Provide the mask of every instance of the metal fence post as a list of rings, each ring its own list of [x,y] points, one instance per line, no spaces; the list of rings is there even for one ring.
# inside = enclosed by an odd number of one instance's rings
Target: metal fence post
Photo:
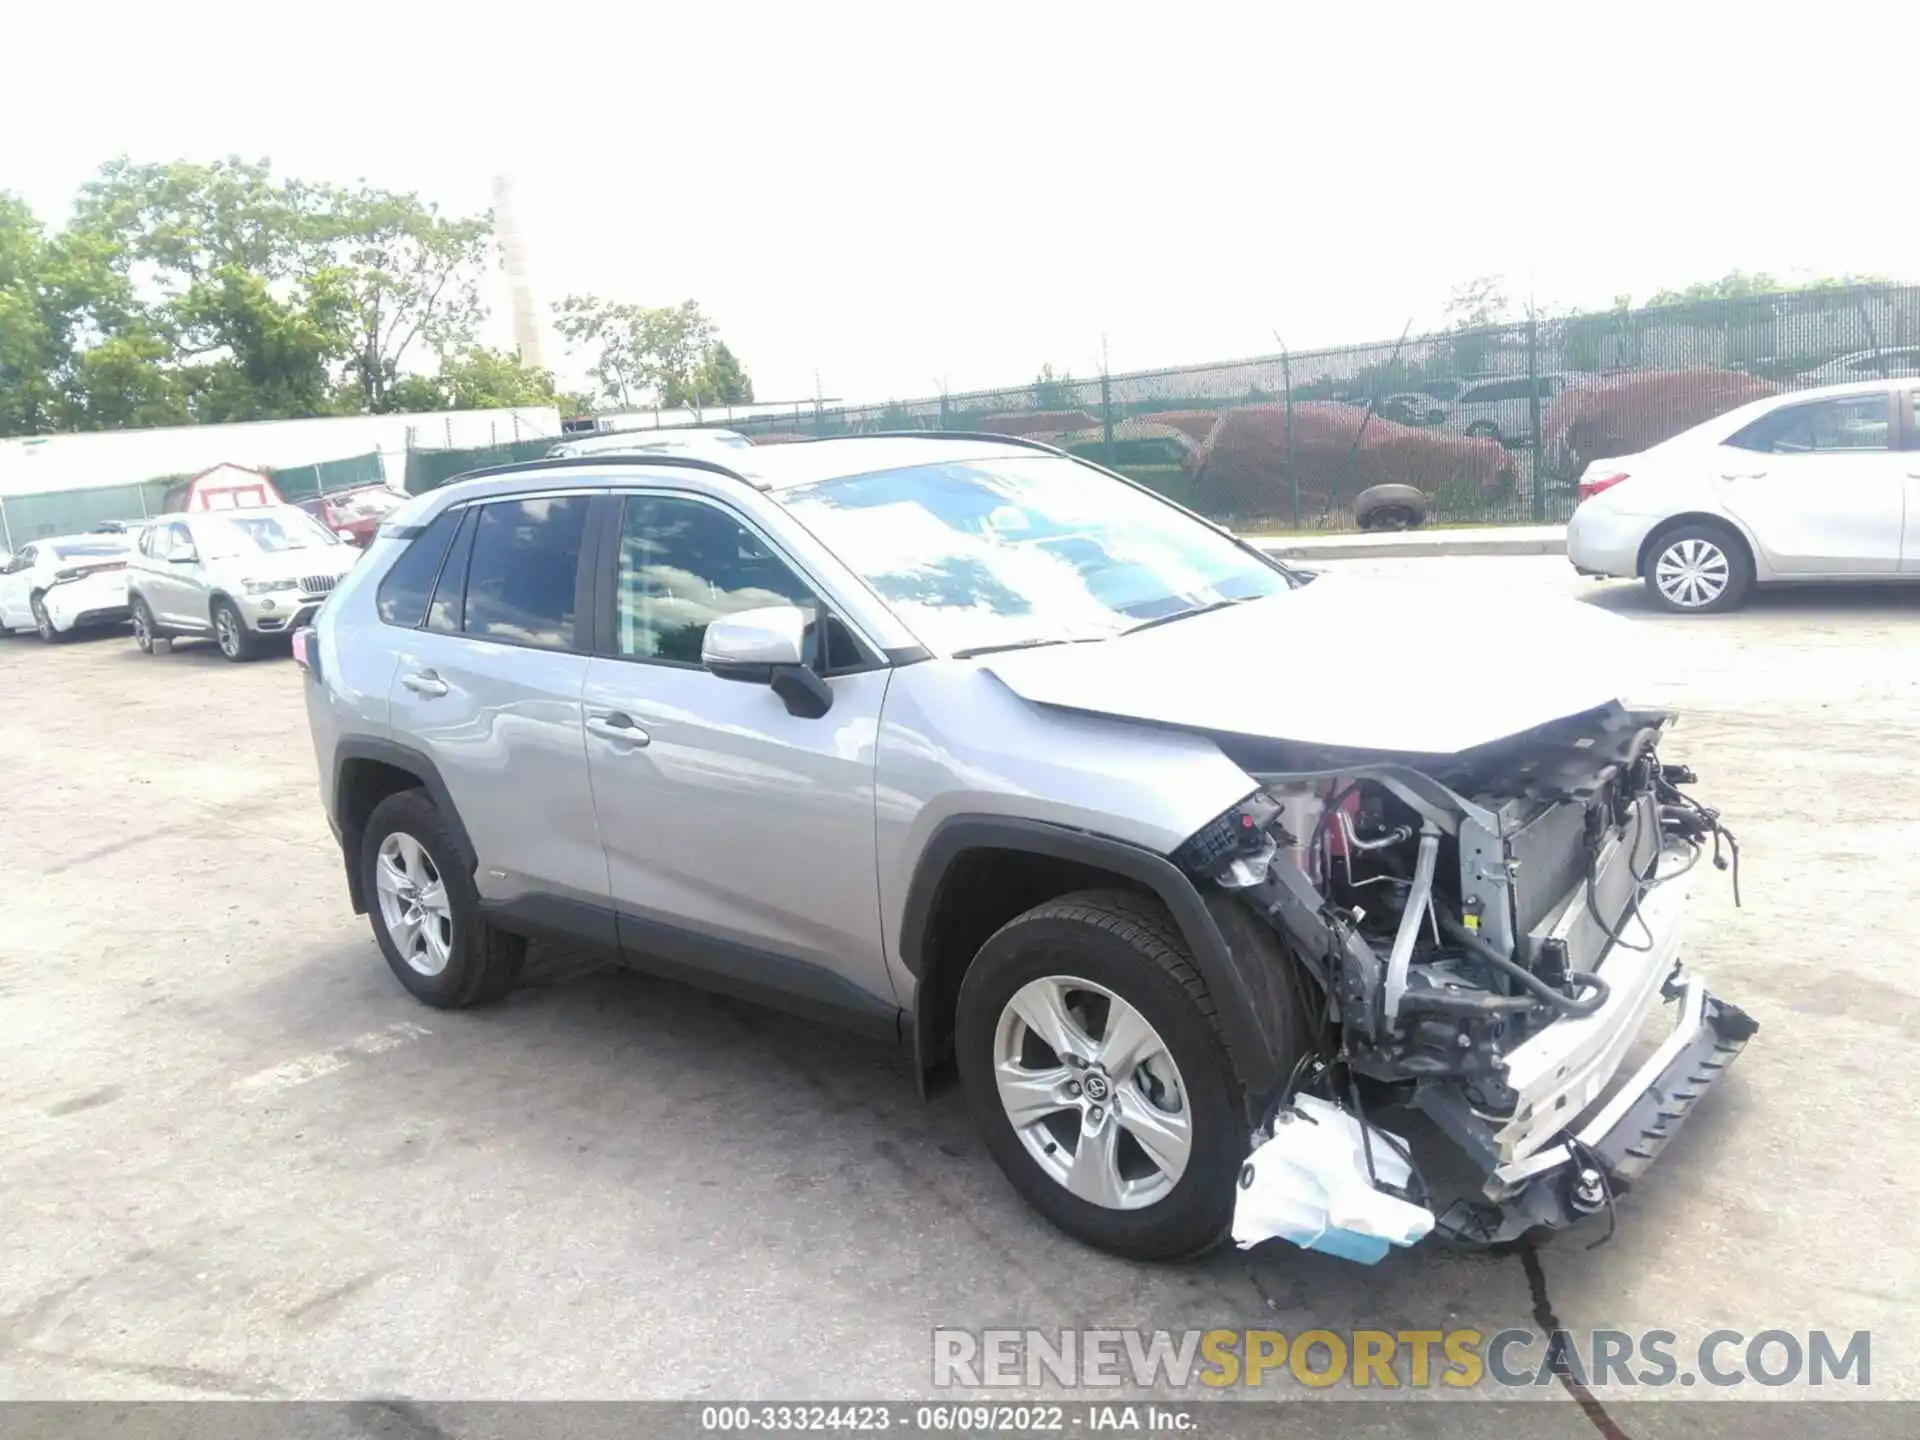
[[[1527,323],[1527,342],[1530,426],[1531,440],[1531,512],[1534,523],[1543,523],[1546,518],[1546,498],[1542,458],[1543,454],[1541,412],[1539,389],[1538,327],[1536,313],[1529,309]]]
[[[1103,464],[1110,470],[1114,465],[1114,419],[1110,376],[1103,367],[1100,383],[1103,425]]]

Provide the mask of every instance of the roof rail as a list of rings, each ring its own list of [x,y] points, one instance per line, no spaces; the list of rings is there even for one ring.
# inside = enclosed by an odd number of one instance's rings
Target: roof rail
[[[658,454],[651,452],[609,452],[580,456],[550,457],[511,463],[462,472],[451,477],[439,488],[466,480],[548,471],[555,469],[592,468],[613,465],[632,465],[663,466],[704,471],[725,476],[762,490],[769,488],[764,481],[711,460],[681,455]]]
[[[1012,436],[988,432],[948,430],[888,430],[837,436],[822,436],[808,437],[804,443],[816,443],[828,440],[847,440],[888,438],[947,439],[999,443],[1072,458],[1069,453],[1047,443],[1022,436]]]

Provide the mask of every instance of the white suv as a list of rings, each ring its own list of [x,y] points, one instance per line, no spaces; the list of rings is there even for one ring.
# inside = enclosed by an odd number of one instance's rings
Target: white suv
[[[1493,378],[1468,383],[1449,404],[1445,427],[1470,436],[1484,436],[1508,445],[1528,442],[1533,435],[1534,408],[1530,398],[1536,388],[1541,416],[1556,397],[1590,379],[1580,374],[1544,373],[1530,381],[1525,375]]]
[[[174,636],[211,636],[227,659],[242,662],[257,654],[262,636],[285,633],[310,619],[341,576],[351,569],[360,552],[295,506],[268,506],[168,516],[152,521],[141,530],[129,564],[126,590],[137,644],[148,654],[164,648]]]

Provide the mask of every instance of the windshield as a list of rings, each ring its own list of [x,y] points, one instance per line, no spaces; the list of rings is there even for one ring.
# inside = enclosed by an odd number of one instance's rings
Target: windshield
[[[775,493],[791,512],[883,597],[925,644],[950,652],[1022,643],[1109,638],[1135,626],[1207,606],[1281,593],[1290,588],[1283,574],[1220,533],[1152,496],[1066,458],[1024,456],[931,465],[833,479]]]
[[[340,544],[339,538],[302,511],[289,509],[270,511],[238,511],[195,519],[194,529],[206,556],[239,555],[260,552],[271,554]]]

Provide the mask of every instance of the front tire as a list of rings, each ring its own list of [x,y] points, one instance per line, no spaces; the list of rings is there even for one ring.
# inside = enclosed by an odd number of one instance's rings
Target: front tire
[[[228,660],[235,663],[244,663],[254,658],[257,652],[256,641],[234,604],[222,597],[214,602],[211,613],[215,641],[220,653]]]
[[[956,1013],[956,1056],[968,1104],[991,1153],[1021,1195],[1059,1229],[1089,1244],[1138,1261],[1187,1259],[1214,1246],[1228,1229],[1249,1131],[1237,1101],[1241,1087],[1230,1066],[1212,1002],[1169,915],[1157,901],[1122,891],[1087,891],[1044,903],[1012,920],[985,943],[963,978]]]
[[[524,962],[526,939],[499,931],[484,922],[470,869],[461,862],[461,849],[445,817],[423,790],[408,790],[388,797],[375,808],[363,833],[359,860],[361,883],[376,939],[395,976],[418,999],[437,1008],[462,1008],[495,1000],[511,989]]]
[[[1754,563],[1744,540],[1727,527],[1708,521],[1685,522],[1657,537],[1648,549],[1644,570],[1645,583],[1655,603],[1667,611],[1688,614],[1721,613],[1741,606],[1754,584]]]

